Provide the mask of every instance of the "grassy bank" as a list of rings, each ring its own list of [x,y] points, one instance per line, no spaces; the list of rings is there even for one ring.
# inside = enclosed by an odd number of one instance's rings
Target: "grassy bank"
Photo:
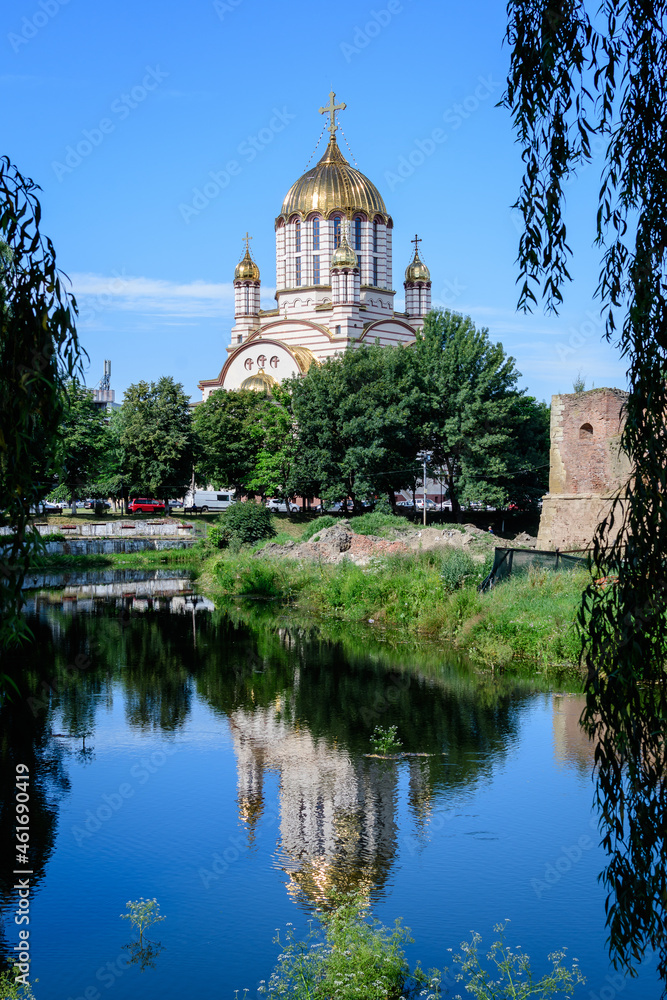
[[[106,568],[148,570],[164,567],[186,567],[196,572],[202,567],[206,554],[204,547],[197,544],[191,547],[162,550],[147,550],[129,553],[91,554],[76,555],[59,553],[43,555],[35,558],[31,568],[36,571],[64,571],[78,569],[102,569]]]
[[[530,662],[542,669],[556,666],[575,667],[579,657],[579,640],[575,624],[581,593],[587,581],[587,573],[566,571],[558,573],[540,571],[511,578],[484,595],[476,591],[485,569],[477,566],[472,569],[461,553],[455,550],[443,553],[425,552],[390,557],[364,568],[346,562],[336,565],[312,564],[287,560],[260,559],[249,553],[213,555],[204,565],[200,583],[220,603],[243,597],[269,601],[275,606],[288,606],[319,621],[371,624],[375,632],[383,630],[451,645],[498,668],[517,662]]]

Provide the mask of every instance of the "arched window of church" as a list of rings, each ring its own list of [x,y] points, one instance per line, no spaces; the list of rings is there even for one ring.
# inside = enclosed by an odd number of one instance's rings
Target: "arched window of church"
[[[374,256],[373,261],[373,285],[378,288],[378,258]]]
[[[373,252],[376,253],[378,252],[378,223],[377,219],[373,221]]]
[[[295,223],[295,248],[296,252],[301,252],[301,222],[297,219]]]
[[[320,269],[320,254],[313,254],[313,285],[320,285],[321,276]]]
[[[341,240],[341,216],[335,216],[333,222],[334,220],[334,248],[339,247]]]
[[[253,362],[251,358],[246,358],[245,363],[244,361],[244,366],[246,370],[251,370],[253,366]]]
[[[295,260],[296,271],[295,278],[295,284],[297,287],[301,286],[302,275],[301,262],[301,257],[296,257]]]
[[[265,367],[266,361],[266,356],[262,355],[260,355],[257,359],[257,363],[258,367],[262,369]]]
[[[361,250],[361,221],[362,221],[360,217],[356,217],[354,221],[354,228],[355,250]]]
[[[313,231],[313,250],[320,250],[320,221],[318,217],[314,218],[312,223]]]

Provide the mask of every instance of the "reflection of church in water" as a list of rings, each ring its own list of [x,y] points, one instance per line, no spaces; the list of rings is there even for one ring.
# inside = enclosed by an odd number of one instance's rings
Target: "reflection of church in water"
[[[328,106],[319,110],[329,116],[329,143],[319,162],[290,186],[275,222],[276,258],[276,308],[260,310],[260,271],[249,250],[247,235],[245,255],[237,266],[234,274],[235,318],[227,359],[217,377],[199,382],[204,400],[215,390],[246,388],[269,392],[272,386],[346,350],[366,344],[396,345],[413,343],[431,306],[431,282],[429,270],[420,258],[416,236],[414,253],[405,273],[405,312],[395,312],[392,285],[392,219],[376,186],[344,157],[338,144],[336,112],[345,108],[345,104],[336,105],[333,91]]]
[[[279,775],[279,829],[278,864],[288,875],[290,891],[320,905],[325,903],[332,890],[359,890],[369,893],[384,886],[397,850],[397,801],[398,763],[351,754],[331,738],[314,738],[305,723],[285,721],[285,696],[279,696],[271,706],[235,710],[228,716],[237,760],[239,811],[248,828],[250,839],[265,809],[264,780],[267,770]],[[420,760],[410,757],[409,802],[418,817],[428,810],[429,788]]]

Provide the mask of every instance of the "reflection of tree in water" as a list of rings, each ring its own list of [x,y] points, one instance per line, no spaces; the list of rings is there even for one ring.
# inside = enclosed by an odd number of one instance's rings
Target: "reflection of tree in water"
[[[468,788],[491,770],[497,757],[505,753],[517,730],[518,703],[508,691],[480,700],[474,683],[444,669],[437,677],[425,678],[408,670],[388,670],[383,658],[346,652],[338,645],[316,641],[297,630],[275,629],[262,635],[262,646],[254,645],[250,656],[242,639],[228,650],[226,667],[213,677],[198,673],[198,689],[229,716],[237,755],[239,810],[252,840],[264,806],[264,773],[269,770],[280,774],[280,864],[288,873],[290,889],[321,906],[334,888],[379,891],[386,881],[396,850],[396,792],[397,764],[364,757],[374,725],[397,724],[405,751],[432,753],[431,757],[409,758],[400,765],[409,768],[409,803],[418,828],[423,828],[431,812],[433,797],[455,788]]]
[[[69,781],[63,765],[64,748],[49,736],[49,720],[46,711],[34,713],[27,702],[30,697],[41,700],[41,681],[45,665],[52,664],[55,656],[51,630],[46,622],[32,621],[31,627],[35,636],[35,644],[6,652],[3,657],[3,671],[14,679],[20,690],[0,707],[0,845],[0,901],[3,912],[10,916],[12,925],[18,899],[13,887],[20,876],[13,875],[14,869],[25,867],[15,863],[15,820],[16,766],[21,763],[29,767],[30,847],[26,869],[31,870],[30,883],[32,891],[42,882],[55,841],[59,803],[69,790]],[[4,938],[4,924],[0,924],[0,965],[8,965],[15,939],[10,943]]]
[[[127,960],[129,965],[138,965],[142,973],[149,968],[155,968],[155,963],[157,958],[164,949],[164,946],[159,942],[150,942],[145,937],[143,943],[136,941],[122,947],[129,952]]]
[[[251,835],[263,810],[263,776],[267,767],[281,774],[281,856],[293,890],[311,900],[323,901],[332,888],[379,888],[385,883],[396,849],[396,765],[364,758],[374,726],[397,725],[404,751],[433,753],[433,757],[409,759],[409,803],[418,826],[426,825],[435,799],[453,789],[468,788],[488,772],[516,734],[519,700],[514,684],[477,678],[464,663],[442,662],[442,654],[408,653],[403,649],[369,648],[368,640],[329,642],[307,629],[270,624],[254,627],[220,612],[192,617],[170,613],[168,599],[138,613],[126,599],[89,603],[85,615],[55,603],[30,621],[40,634],[41,653],[32,653],[31,683],[38,687],[40,668],[57,676],[46,707],[30,725],[41,734],[44,765],[36,764],[45,783],[63,751],[56,747],[49,751],[45,735],[50,721],[58,718],[58,729],[74,737],[94,731],[97,708],[112,705],[114,684],[123,686],[129,726],[171,732],[182,725],[190,712],[193,686],[213,710],[230,719],[239,757],[239,809]],[[90,659],[85,669],[66,670],[84,652]],[[14,754],[24,752],[17,730],[11,739]],[[61,763],[56,769],[64,789]],[[9,838],[9,814],[3,813]]]

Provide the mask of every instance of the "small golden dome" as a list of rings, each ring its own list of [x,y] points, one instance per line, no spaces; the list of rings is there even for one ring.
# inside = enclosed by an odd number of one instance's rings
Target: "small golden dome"
[[[341,241],[338,247],[334,251],[331,262],[331,269],[340,268],[354,268],[358,266],[357,255],[349,244],[345,232],[341,236]]]
[[[260,281],[260,276],[259,268],[250,255],[249,249],[247,247],[245,255],[237,265],[234,274],[234,281]]]
[[[367,177],[348,163],[340,151],[334,135],[330,140],[326,150],[319,162],[292,185],[284,199],[280,214],[286,222],[294,212],[305,218],[309,212],[318,211],[326,218],[335,210],[341,210],[350,216],[356,211],[363,211],[372,220],[377,213],[388,220],[386,206],[378,190]]]
[[[240,388],[261,391],[268,395],[272,393],[272,387],[276,385],[277,381],[269,374],[261,370],[247,378],[242,382]]]
[[[405,281],[410,283],[421,282],[427,283],[431,281],[430,273],[428,268],[421,260],[417,249],[416,248],[414,257],[412,261],[406,269],[405,276]]]

